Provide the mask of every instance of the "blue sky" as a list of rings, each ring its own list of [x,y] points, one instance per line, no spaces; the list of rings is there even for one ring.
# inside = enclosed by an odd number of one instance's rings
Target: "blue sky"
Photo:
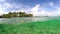
[[[0,0],[0,14],[2,14],[10,12],[16,12],[23,11],[21,12],[31,13],[35,15],[33,16],[60,16],[60,0]]]

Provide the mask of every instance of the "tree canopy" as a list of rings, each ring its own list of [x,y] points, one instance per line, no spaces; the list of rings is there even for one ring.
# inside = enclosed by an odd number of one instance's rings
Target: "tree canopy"
[[[0,17],[4,18],[8,18],[19,17],[32,17],[34,15],[32,14],[28,14],[24,12],[9,12],[8,14],[4,14],[0,16]]]

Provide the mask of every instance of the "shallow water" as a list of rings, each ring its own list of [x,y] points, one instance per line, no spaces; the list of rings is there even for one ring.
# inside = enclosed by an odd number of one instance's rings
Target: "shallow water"
[[[23,23],[30,22],[41,21],[45,21],[53,18],[49,17],[21,17],[19,18],[0,18],[0,23]],[[55,18],[54,17],[54,19],[55,19]],[[58,19],[59,19],[59,18],[58,17]]]

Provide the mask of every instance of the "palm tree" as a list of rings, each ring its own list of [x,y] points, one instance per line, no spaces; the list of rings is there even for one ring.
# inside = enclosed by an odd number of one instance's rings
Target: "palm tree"
[[[3,14],[2,17],[7,18],[18,17],[32,17],[34,15],[32,14],[27,14],[24,12],[10,12],[7,14]]]

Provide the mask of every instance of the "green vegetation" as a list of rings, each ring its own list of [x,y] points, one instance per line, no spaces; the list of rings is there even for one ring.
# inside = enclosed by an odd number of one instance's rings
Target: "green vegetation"
[[[0,34],[60,34],[60,20],[55,20],[57,19],[53,20],[43,21],[32,22],[21,24],[11,25],[13,24],[0,24]]]
[[[0,17],[3,18],[7,18],[18,17],[32,17],[34,15],[32,14],[27,14],[24,12],[9,12],[8,14],[4,14],[1,16]]]

